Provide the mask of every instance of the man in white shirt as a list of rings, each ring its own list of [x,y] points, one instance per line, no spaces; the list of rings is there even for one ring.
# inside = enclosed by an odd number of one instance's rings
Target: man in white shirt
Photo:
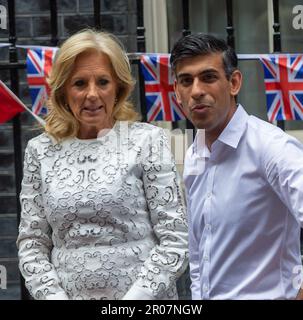
[[[300,251],[300,228],[303,224],[303,148],[302,144],[276,127],[253,116],[249,116],[241,105],[235,102],[241,86],[242,76],[237,67],[237,57],[234,51],[223,41],[208,35],[197,34],[184,37],[175,44],[171,56],[171,64],[176,76],[175,89],[178,102],[182,105],[187,116],[198,130],[195,140],[186,155],[184,173],[189,216],[190,266],[192,299],[303,299],[302,288],[303,273]]]

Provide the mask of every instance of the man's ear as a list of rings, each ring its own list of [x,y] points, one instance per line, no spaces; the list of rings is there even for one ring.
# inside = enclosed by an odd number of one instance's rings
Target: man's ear
[[[229,81],[230,83],[230,92],[232,96],[237,96],[240,90],[242,83],[242,74],[239,70],[235,70],[232,74]]]
[[[178,104],[182,105],[180,104],[182,104],[181,101],[178,89],[177,81],[175,79],[174,81],[174,89],[176,96],[176,97]]]

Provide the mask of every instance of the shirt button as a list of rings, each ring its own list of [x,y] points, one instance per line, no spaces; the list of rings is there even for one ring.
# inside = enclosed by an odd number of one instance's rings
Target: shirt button
[[[205,226],[207,231],[211,231],[211,225],[210,224],[206,224]]]
[[[212,194],[211,193],[210,191],[208,194],[207,192],[207,198],[210,198]]]
[[[208,262],[207,261],[209,260],[208,256],[204,256],[203,260],[204,258],[204,261]]]
[[[208,286],[206,285],[203,286],[203,291],[206,292],[208,292]]]

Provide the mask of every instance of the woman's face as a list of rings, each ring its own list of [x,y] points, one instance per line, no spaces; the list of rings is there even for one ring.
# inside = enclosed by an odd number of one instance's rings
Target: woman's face
[[[70,77],[65,86],[65,94],[67,102],[75,118],[79,121],[80,127],[78,137],[84,139],[95,138],[100,130],[108,128],[112,128],[114,123],[113,114],[117,92],[118,84],[113,72],[109,58],[104,54],[93,51],[82,53],[77,57]]]

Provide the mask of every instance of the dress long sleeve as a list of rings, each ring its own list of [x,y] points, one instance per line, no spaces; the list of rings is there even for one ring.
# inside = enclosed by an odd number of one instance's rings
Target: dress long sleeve
[[[69,299],[62,287],[56,271],[53,265],[50,261],[50,256],[52,247],[51,228],[46,218],[43,201],[42,190],[42,185],[39,160],[36,152],[29,143],[25,151],[24,170],[24,174],[22,184],[22,190],[20,195],[21,207],[21,221],[19,229],[19,235],[17,241],[17,245],[19,249],[19,265],[21,273],[25,279],[25,283],[27,288],[35,299]]]
[[[149,253],[148,257],[143,265],[138,279],[126,294],[123,299],[161,299],[165,293],[169,299],[175,296],[175,292],[171,291],[171,297],[169,293],[178,277],[183,273],[187,266],[188,236],[187,225],[184,202],[180,184],[179,178],[166,135],[162,129],[157,128],[150,137],[152,139],[147,143],[142,164],[143,172],[143,182],[146,198],[154,233],[157,239],[156,244]]]

